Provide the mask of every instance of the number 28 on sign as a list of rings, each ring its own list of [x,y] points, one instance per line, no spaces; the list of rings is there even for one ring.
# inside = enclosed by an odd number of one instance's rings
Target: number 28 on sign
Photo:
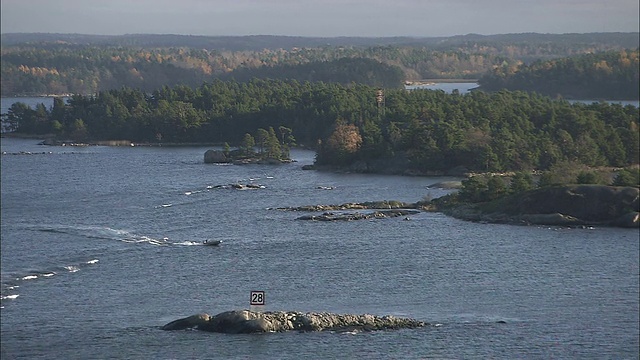
[[[251,291],[250,301],[250,305],[253,306],[264,306],[265,304],[265,292],[263,291]]]

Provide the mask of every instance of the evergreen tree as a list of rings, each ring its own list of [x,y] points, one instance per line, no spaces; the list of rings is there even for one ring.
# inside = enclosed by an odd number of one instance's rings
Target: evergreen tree
[[[640,186],[640,169],[624,169],[619,171],[614,180],[612,184],[614,186]]]
[[[579,173],[576,179],[576,184],[596,184],[597,182],[597,178],[595,173],[591,172],[582,172],[580,173]]]
[[[485,193],[487,190],[487,184],[481,180],[479,176],[472,176],[462,181],[462,187],[459,193],[460,200],[471,202],[473,203],[485,201]]]
[[[277,136],[276,135],[273,127],[270,127],[268,131],[268,135],[266,143],[267,149],[266,154],[268,158],[276,159],[280,159],[282,154],[281,151],[281,146]]]
[[[262,156],[265,152],[269,139],[269,132],[266,130],[261,128],[257,130],[256,137],[256,141],[259,148],[259,152]]]
[[[516,172],[511,179],[510,188],[510,193],[519,193],[524,192],[530,190],[534,188],[533,180],[532,176],[528,173],[522,172]]]
[[[484,200],[493,200],[501,197],[505,195],[507,191],[505,184],[503,180],[500,176],[491,176],[487,183],[487,188],[483,195]]]
[[[550,172],[548,171],[543,173],[542,173],[539,179],[538,183],[538,187],[541,188],[549,187],[553,186],[558,185],[558,183],[555,179],[554,175]]]
[[[246,133],[243,139],[240,147],[241,153],[245,155],[246,156],[250,156],[254,153],[255,141],[254,137],[252,136],[248,133]]]

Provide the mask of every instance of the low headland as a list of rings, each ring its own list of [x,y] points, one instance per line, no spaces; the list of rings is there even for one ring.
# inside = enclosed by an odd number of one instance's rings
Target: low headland
[[[599,185],[562,185],[536,189],[504,196],[490,201],[474,203],[461,200],[457,192],[431,200],[423,200],[413,203],[394,201],[377,201],[358,203],[347,203],[335,205],[315,205],[277,208],[284,211],[321,212],[321,215],[307,215],[296,218],[300,220],[330,221],[343,220],[347,221],[365,219],[404,216],[407,220],[418,211],[440,212],[465,221],[521,225],[580,226],[601,226],[631,228],[639,228],[640,222],[639,188],[633,187],[622,187]],[[353,213],[361,210],[375,210],[368,214]]]
[[[430,201],[434,210],[439,211],[453,217],[465,220],[479,222],[531,225],[576,226],[609,226],[614,227],[637,228],[640,224],[640,215],[639,192],[638,187],[621,187],[601,185],[560,185],[531,190],[498,198],[487,202],[475,203],[461,202],[455,199],[456,195],[450,195]]]
[[[545,171],[490,173],[474,173],[463,167],[458,166],[443,172],[430,173],[416,169],[401,161],[357,162],[341,168],[323,167],[312,165],[303,168],[318,170],[422,176],[447,176],[460,177],[463,181],[443,181],[429,187],[450,190],[450,194],[432,200],[428,194],[423,200],[413,203],[404,203],[396,201],[381,201],[330,206],[302,207],[292,209],[298,211],[320,211],[327,212],[339,210],[370,209],[416,209],[424,211],[440,212],[453,217],[467,221],[527,225],[589,226],[638,227],[640,223],[640,207],[638,197],[640,177],[640,169],[637,165],[624,168],[601,167],[593,168],[570,162],[561,162]],[[351,215],[345,213],[341,218],[334,213],[326,213],[326,216],[310,217],[315,220],[352,219]],[[382,213],[375,217],[384,217]]]

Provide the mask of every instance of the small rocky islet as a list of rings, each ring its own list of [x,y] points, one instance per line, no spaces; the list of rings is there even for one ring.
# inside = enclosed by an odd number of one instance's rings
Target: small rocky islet
[[[175,330],[194,329],[209,332],[236,334],[242,334],[297,331],[302,332],[328,331],[341,332],[375,331],[384,330],[409,329],[423,327],[430,324],[415,319],[391,316],[378,316],[367,314],[340,314],[324,312],[320,313],[312,312],[281,311],[267,312],[261,312],[246,310],[234,310],[220,313],[214,316],[204,313],[191,316],[173,321],[160,328],[169,331]]]
[[[377,202],[353,203],[346,203],[338,205],[318,205],[294,207],[285,207],[277,208],[277,210],[289,211],[312,212],[323,212],[319,215],[308,214],[299,217],[295,220],[328,221],[348,221],[391,218],[404,216],[406,220],[410,216],[420,213],[420,210],[416,210],[419,206],[414,204],[396,201],[375,201]],[[374,211],[364,213],[356,210],[366,210],[369,209]],[[341,210],[345,212],[335,212]]]

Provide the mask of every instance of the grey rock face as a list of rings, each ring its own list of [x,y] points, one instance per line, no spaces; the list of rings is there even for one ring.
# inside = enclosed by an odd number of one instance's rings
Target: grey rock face
[[[243,333],[283,332],[288,331],[368,331],[392,329],[413,328],[422,327],[428,325],[427,323],[407,318],[400,318],[392,316],[377,316],[366,314],[361,315],[347,314],[320,313],[282,312],[254,312],[246,310],[224,312],[214,316],[203,314],[195,315],[187,318],[174,321],[162,327],[163,330],[179,330],[189,328],[195,328],[203,331],[238,334]]]
[[[210,315],[206,314],[197,314],[185,318],[176,320],[169,323],[163,326],[161,330],[181,330],[189,328],[193,328],[202,325],[207,324],[208,321],[210,321]]]
[[[207,163],[227,163],[231,161],[227,157],[223,151],[213,150],[209,150],[205,152],[204,157],[204,162]]]
[[[395,209],[393,210],[383,210],[365,214],[361,213],[340,213],[326,212],[320,215],[307,215],[296,218],[299,220],[328,221],[350,221],[372,219],[388,218],[402,216],[413,215],[420,212],[416,210],[405,210]]]

